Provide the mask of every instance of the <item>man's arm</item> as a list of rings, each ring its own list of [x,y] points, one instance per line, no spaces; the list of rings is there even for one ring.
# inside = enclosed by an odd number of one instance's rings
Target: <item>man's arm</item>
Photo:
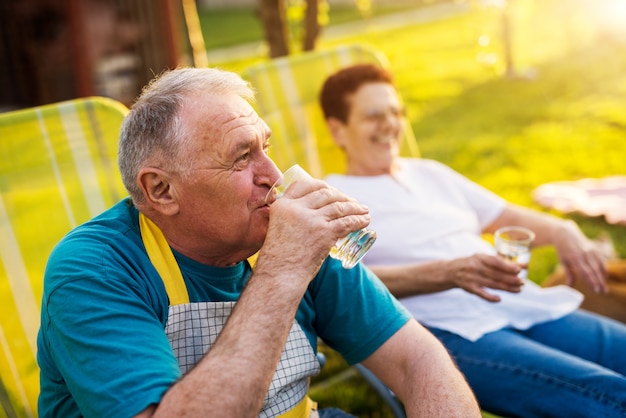
[[[464,378],[443,346],[436,338],[416,321],[411,319],[376,351],[362,363],[384,382],[398,397],[403,403],[409,417],[480,417],[481,413],[479,407],[471,390]]]

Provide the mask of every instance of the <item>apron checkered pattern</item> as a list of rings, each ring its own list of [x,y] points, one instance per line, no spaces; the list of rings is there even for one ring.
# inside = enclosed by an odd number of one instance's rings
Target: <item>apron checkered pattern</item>
[[[184,375],[193,368],[210,348],[221,331],[236,302],[203,302],[170,306],[166,328],[166,332]],[[294,407],[307,395],[309,376],[319,373],[320,368],[319,363],[307,338],[298,323],[294,320],[291,330],[269,389],[264,401],[259,417],[275,417],[286,412]]]

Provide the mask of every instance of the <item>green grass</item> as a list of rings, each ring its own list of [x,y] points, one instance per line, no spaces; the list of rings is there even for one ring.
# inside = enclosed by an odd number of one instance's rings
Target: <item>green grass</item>
[[[198,12],[206,49],[210,50],[216,48],[228,47],[244,43],[258,41],[263,39],[263,33],[259,20],[255,11],[248,8],[221,8],[217,9],[199,9]]]
[[[239,45],[244,43],[259,42],[263,40],[263,32],[256,8],[237,7],[239,8],[199,8],[198,13],[206,48],[209,50]],[[364,16],[355,6],[338,5],[329,8],[328,19],[328,27],[345,23],[363,20]],[[381,16],[416,8],[417,6],[401,2],[392,4],[385,3],[376,5],[371,9],[371,16]]]
[[[532,200],[531,191],[544,182],[607,176],[626,173],[626,32],[609,32],[607,24],[591,19],[595,14],[583,7],[601,7],[601,3],[566,0],[518,0],[512,16],[514,63],[519,75],[535,74],[533,78],[503,76],[502,47],[499,37],[499,16],[494,10],[474,9],[465,15],[431,23],[387,30],[364,24],[363,30],[338,39],[320,38],[320,48],[348,42],[367,43],[385,52],[390,61],[423,157],[439,160],[513,202],[540,209]],[[362,387],[359,378],[350,377],[346,382],[317,394],[322,404],[339,405],[362,417],[381,417],[390,416],[379,403],[370,404],[374,394]],[[609,225],[601,218],[566,215],[579,223],[587,235],[594,238],[604,231],[610,234],[620,255],[626,256],[626,230],[623,226]],[[538,282],[555,267],[558,260],[552,248],[534,250],[529,275]],[[213,63],[236,72],[266,57],[257,54],[243,59]],[[325,372],[332,374],[345,369],[345,364],[330,352]],[[492,66],[478,57],[493,53],[501,59]],[[491,35],[492,43],[484,48],[476,40],[484,34]]]

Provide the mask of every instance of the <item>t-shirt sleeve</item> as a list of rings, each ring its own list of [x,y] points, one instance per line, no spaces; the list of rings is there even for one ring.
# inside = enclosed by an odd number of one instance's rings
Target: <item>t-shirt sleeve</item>
[[[42,330],[39,340],[40,350],[39,362],[46,375],[41,384],[54,387],[46,387],[45,396],[56,396],[55,400],[44,397],[40,401],[44,408],[54,404],[61,411],[64,407],[58,397],[66,397],[69,403],[73,398],[84,416],[133,416],[151,404],[158,403],[169,387],[181,376],[180,369],[164,332],[164,318],[167,314],[167,298],[159,297],[156,289],[141,285],[129,278],[139,270],[135,260],[146,255],[128,253],[119,258],[107,256],[108,251],[90,247],[91,243],[78,241],[63,246],[52,255],[47,272],[48,286],[44,291],[44,301],[42,311]],[[66,383],[55,388],[55,374]],[[164,305],[166,311],[159,314],[156,307]],[[68,391],[72,394],[55,393],[55,390]]]
[[[326,344],[341,354],[350,365],[361,362],[372,354],[410,319],[411,315],[391,294],[380,280],[366,267],[360,263],[352,269],[343,269],[339,261],[328,258],[322,267],[317,279],[313,282],[312,293],[316,314],[315,325],[318,335]]]

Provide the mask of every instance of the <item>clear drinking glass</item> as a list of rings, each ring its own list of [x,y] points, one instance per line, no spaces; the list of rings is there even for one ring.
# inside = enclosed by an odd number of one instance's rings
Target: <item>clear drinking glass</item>
[[[366,253],[376,240],[376,232],[366,228],[352,232],[345,237],[338,240],[334,247],[330,251],[330,256],[341,261],[343,267],[349,269],[355,266]],[[280,198],[288,187],[294,182],[299,179],[306,179],[311,177],[302,167],[296,164],[285,171],[282,176],[272,187],[266,198],[266,200],[275,193],[277,198]]]
[[[516,226],[507,226],[497,230],[494,237],[496,250],[499,256],[503,258],[519,264],[527,264],[530,260],[530,247],[535,237],[535,233],[527,228]],[[527,270],[525,269],[520,273],[520,277],[527,277]]]

